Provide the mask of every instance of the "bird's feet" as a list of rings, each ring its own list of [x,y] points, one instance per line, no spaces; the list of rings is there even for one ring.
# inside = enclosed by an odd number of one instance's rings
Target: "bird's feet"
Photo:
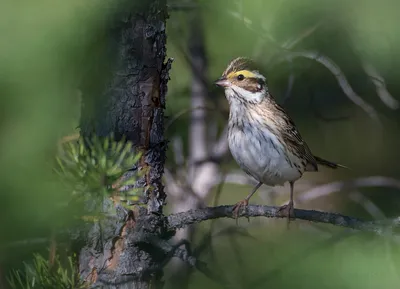
[[[289,203],[280,207],[278,210],[278,216],[285,217],[287,217],[288,224],[290,223],[290,219],[295,219],[294,203],[291,201],[289,201]]]
[[[233,212],[232,210],[233,216],[236,220],[236,224],[238,224],[238,218],[240,214],[240,210],[241,208],[243,213],[248,205],[248,199],[244,199],[236,203],[234,207],[233,208]],[[248,219],[249,221],[249,218]]]

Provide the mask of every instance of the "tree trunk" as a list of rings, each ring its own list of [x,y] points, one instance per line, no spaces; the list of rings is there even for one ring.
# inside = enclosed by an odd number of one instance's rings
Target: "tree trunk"
[[[144,154],[136,170],[149,169],[146,175],[137,180],[135,187],[143,188],[143,200],[147,205],[147,210],[142,208],[135,212],[131,211],[109,217],[91,227],[85,246],[81,251],[79,260],[81,277],[90,283],[105,288],[157,288],[162,286],[162,263],[165,254],[146,241],[155,237],[168,240],[171,236],[165,229],[165,220],[162,214],[162,209],[166,198],[161,180],[165,163],[164,116],[165,99],[170,62],[164,63],[166,52],[166,35],[165,31],[167,14],[166,0],[151,0],[146,1],[135,1],[134,7],[122,7],[126,12],[118,13],[118,18],[107,36],[107,44],[104,50],[107,54],[107,59],[111,59],[107,66],[111,74],[105,87],[99,87],[103,83],[98,80],[90,83],[82,93],[81,136],[88,137],[95,135],[103,137],[113,134],[117,141],[124,137],[134,144],[135,149],[141,150]],[[100,72],[92,70],[93,75]],[[106,66],[101,64],[102,70]]]

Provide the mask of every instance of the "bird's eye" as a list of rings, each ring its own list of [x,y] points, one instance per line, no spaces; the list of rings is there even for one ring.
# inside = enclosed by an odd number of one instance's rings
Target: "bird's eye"
[[[244,75],[243,74],[239,74],[237,77],[238,80],[241,81],[244,79]]]

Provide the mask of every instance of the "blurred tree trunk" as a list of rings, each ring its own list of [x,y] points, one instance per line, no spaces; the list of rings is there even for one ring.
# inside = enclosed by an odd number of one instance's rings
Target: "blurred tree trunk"
[[[211,160],[211,151],[212,147],[209,136],[209,115],[204,107],[206,107],[209,94],[208,85],[208,68],[206,46],[204,36],[204,32],[202,10],[197,8],[190,19],[190,26],[191,30],[188,44],[191,66],[192,75],[191,94],[191,105],[192,111],[191,116],[189,140],[189,161],[190,165],[189,172],[189,178],[195,197],[194,201],[189,203],[190,209],[204,205],[204,201],[209,192],[216,183],[219,175],[219,169],[217,164]],[[204,109],[195,109],[200,107]]]
[[[208,90],[204,81],[207,69],[207,64],[205,52],[204,41],[201,12],[197,8],[188,15],[189,33],[187,45],[188,49],[192,75],[191,92],[191,108],[193,109],[190,116],[189,139],[189,152],[188,183],[191,186],[192,192],[182,191],[182,195],[172,205],[174,212],[180,212],[198,208],[202,203],[202,199],[196,193],[193,186],[198,178],[199,166],[198,162],[204,161],[208,157],[207,138],[207,114],[205,109],[196,109],[196,107],[205,107]],[[177,233],[180,238],[191,240],[192,225],[188,228]]]
[[[209,120],[207,117],[207,110],[197,108],[206,107],[208,95],[208,68],[202,14],[202,10],[198,8],[188,13],[189,36],[187,40],[188,56],[189,63],[191,67],[191,106],[192,110],[190,115],[189,138],[188,175],[187,180],[190,190],[186,188],[175,193],[178,197],[173,200],[172,207],[172,211],[176,213],[202,207],[209,192],[219,179],[219,170],[218,165],[210,160],[210,143],[208,130],[209,124]],[[180,260],[175,259],[173,269],[173,281],[174,285],[180,288],[187,288],[191,269]],[[185,239],[191,241],[195,232],[193,225],[178,231],[176,235],[177,240]]]
[[[166,0],[153,0],[149,1],[134,1],[133,6],[127,2],[122,13],[118,13],[118,18],[106,36],[105,44],[98,56],[99,66],[90,71],[92,76],[109,68],[110,74],[105,86],[100,79],[94,79],[84,87],[82,95],[81,136],[88,137],[94,135],[105,137],[113,133],[116,139],[120,140],[124,135],[135,147],[145,153],[136,170],[148,168],[148,173],[137,180],[135,187],[144,188],[144,201],[147,205],[147,210],[143,209],[118,214],[94,225],[90,230],[85,246],[81,251],[79,260],[81,277],[90,283],[108,288],[157,288],[161,287],[163,252],[140,240],[148,238],[148,234],[164,239],[171,238],[165,232],[162,211],[165,198],[164,188],[161,182],[165,162],[164,117],[165,97],[170,63],[165,64],[166,50],[166,35],[165,30],[167,14]]]

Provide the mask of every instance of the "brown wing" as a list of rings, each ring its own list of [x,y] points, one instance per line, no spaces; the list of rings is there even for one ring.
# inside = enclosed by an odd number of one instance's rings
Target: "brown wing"
[[[291,118],[287,115],[283,108],[276,104],[276,109],[282,113],[278,114],[282,117],[283,123],[281,124],[285,125],[285,128],[280,130],[283,138],[286,144],[290,146],[291,151],[296,155],[300,156],[306,160],[306,171],[318,171],[318,167],[317,162],[306,143],[302,138],[295,125]]]

